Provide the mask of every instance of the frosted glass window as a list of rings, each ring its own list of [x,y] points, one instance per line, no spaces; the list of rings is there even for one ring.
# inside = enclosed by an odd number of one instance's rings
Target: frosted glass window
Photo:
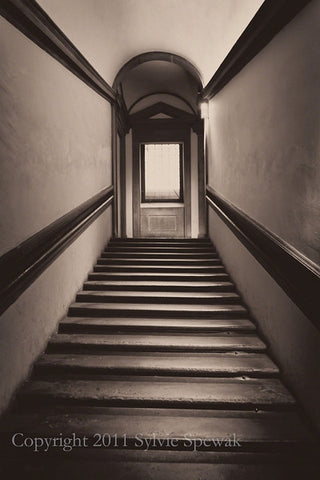
[[[142,146],[142,202],[155,201],[182,201],[182,167],[181,144],[146,144]]]

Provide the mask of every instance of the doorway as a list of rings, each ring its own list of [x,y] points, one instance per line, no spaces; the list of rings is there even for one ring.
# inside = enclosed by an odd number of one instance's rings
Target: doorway
[[[140,206],[141,210],[141,237],[158,236],[164,236],[185,237],[184,199],[183,150],[183,143],[144,143],[140,145],[140,154],[141,202]]]
[[[184,238],[190,236],[191,215],[190,200],[190,127],[181,129],[167,128],[162,123],[161,128],[151,128],[154,124],[150,123],[148,128],[134,129],[133,138],[133,237],[140,237]]]

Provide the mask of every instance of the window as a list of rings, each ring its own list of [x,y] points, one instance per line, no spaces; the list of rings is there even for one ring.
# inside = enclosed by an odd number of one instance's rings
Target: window
[[[142,202],[180,202],[183,200],[182,183],[182,145],[178,143],[157,144],[141,144],[141,172],[142,186],[141,190],[142,196]]]

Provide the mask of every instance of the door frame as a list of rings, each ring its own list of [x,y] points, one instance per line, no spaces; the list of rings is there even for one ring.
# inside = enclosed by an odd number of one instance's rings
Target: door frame
[[[184,164],[183,178],[184,206],[185,238],[191,238],[191,148],[190,144],[191,130],[190,125],[177,119],[151,119],[140,122],[133,126],[132,132],[133,136],[133,167],[132,171],[133,191],[133,237],[138,237],[141,231],[140,218],[141,188],[140,145],[144,143],[183,143]]]

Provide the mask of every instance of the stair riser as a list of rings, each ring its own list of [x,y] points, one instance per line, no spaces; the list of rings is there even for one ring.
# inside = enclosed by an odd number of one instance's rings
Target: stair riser
[[[133,253],[121,251],[122,252],[111,252],[108,251],[100,253],[102,258],[118,258],[116,257],[138,259],[136,258],[147,259],[159,258],[164,259],[174,259],[172,260],[184,259],[188,260],[191,259],[195,260],[198,259],[202,260],[209,259],[218,258],[217,254],[212,252],[208,253],[181,253],[177,252],[173,253],[164,253],[160,252],[156,253],[150,253],[142,252],[144,253],[137,252]]]
[[[174,273],[172,274],[187,273],[191,274],[196,273],[206,273],[210,274],[217,273],[224,273],[225,271],[223,266],[195,267],[183,267],[179,266],[175,267],[146,266],[121,266],[123,267],[109,265],[111,266],[96,265],[94,268],[94,272],[104,272],[106,273],[111,272],[115,272],[119,273],[126,272],[139,273],[137,272],[145,273]]]
[[[185,282],[186,286],[190,280],[190,276],[185,276],[174,274],[165,274],[160,276],[156,274],[149,274],[146,276],[142,274],[141,275],[132,273],[131,274],[121,273],[116,273],[111,275],[106,272],[95,272],[88,275],[88,280],[108,280],[131,281],[135,280],[162,281],[168,282],[168,286],[170,287],[170,282]],[[218,273],[216,274],[212,274],[195,276],[191,277],[193,282],[199,282],[210,281],[214,282],[225,281],[229,281],[230,278],[228,274],[224,273]]]
[[[252,346],[237,346],[233,345],[220,347],[206,346],[199,347],[190,345],[186,346],[160,345],[128,345],[118,344],[114,345],[78,344],[71,343],[59,344],[49,343],[47,349],[46,353],[83,354],[105,354],[118,352],[133,353],[137,352],[142,353],[148,352],[161,353],[228,353],[236,351],[238,352],[255,353],[264,353],[267,348]]]
[[[227,370],[223,371],[211,371],[198,369],[193,371],[181,369],[174,369],[140,368],[120,367],[122,368],[69,368],[64,366],[58,367],[44,367],[35,365],[33,372],[32,378],[37,380],[41,379],[48,380],[48,376],[53,381],[61,378],[78,379],[88,378],[93,379],[92,375],[99,380],[104,380],[111,376],[142,376],[166,376],[170,377],[175,376],[183,377],[187,381],[188,377],[219,378],[230,378],[242,376],[250,378],[277,378],[279,374],[273,371],[260,370],[252,371],[253,370],[240,369],[232,371]]]
[[[160,315],[165,318],[178,318],[183,315],[186,318],[244,318],[248,316],[248,311],[241,309],[228,311],[227,309],[222,311],[202,311],[200,308],[198,311],[192,310],[193,311],[184,310],[183,312],[178,310],[170,310],[169,306],[168,309],[159,311],[145,310],[143,309],[139,310],[138,308],[133,310],[129,309],[118,309],[114,308],[102,309],[95,308],[94,306],[80,307],[75,304],[69,308],[68,316],[97,317],[121,317],[126,316],[131,317],[135,317],[139,316],[143,318],[149,317],[156,318]]]
[[[110,247],[104,251],[109,253],[116,252],[131,252],[133,255],[135,252],[140,253],[173,253],[171,254],[180,253],[185,253],[189,254],[196,253],[207,253],[214,254],[217,252],[211,247],[155,247],[143,246],[139,247],[121,246],[116,247]]]
[[[133,303],[152,304],[160,302],[166,304],[187,304],[198,305],[202,304],[223,305],[229,305],[239,304],[239,296],[231,297],[205,298],[189,297],[165,297],[167,296],[159,297],[151,297],[136,296],[134,297],[123,295],[112,296],[112,293],[97,296],[84,293],[77,294],[76,301],[81,302],[106,303],[127,303],[125,302]]]
[[[133,244],[172,244],[199,245],[204,244],[212,246],[211,240],[207,238],[200,239],[188,238],[169,238],[171,239],[163,238],[159,238],[155,237],[153,238],[147,237],[143,238],[134,238],[120,239],[122,238],[114,239],[110,239],[108,246],[120,244],[130,245]]]
[[[128,258],[120,259],[104,258],[100,258],[97,262],[98,265],[145,265],[147,266],[151,264],[153,265],[184,266],[188,267],[193,266],[201,266],[222,265],[220,259],[206,259],[202,260],[197,259],[193,260],[175,260],[165,259],[161,260],[157,259],[126,259]]]
[[[94,284],[85,282],[83,286],[83,290],[108,291],[137,291],[160,292],[188,292],[192,293],[199,292],[233,292],[235,289],[234,285],[230,284],[223,284],[223,283],[210,286],[190,286],[186,281],[186,284],[182,286],[175,286],[173,285],[169,287],[167,283],[163,285],[141,285],[137,284],[133,285],[121,285],[111,284],[105,285],[97,283]]]
[[[229,327],[227,331],[225,328],[205,327],[198,328],[196,327],[174,327],[164,326],[162,327],[158,326],[156,327],[140,325],[142,326],[132,325],[120,326],[105,325],[101,326],[95,325],[91,326],[90,324],[86,325],[62,324],[59,327],[59,333],[72,333],[103,334],[122,333],[137,332],[154,334],[173,333],[173,334],[180,333],[188,333],[197,334],[221,332],[234,331],[238,333],[250,333],[254,331],[252,328],[238,327],[236,325],[232,328]]]
[[[254,410],[254,409],[278,411],[284,410],[287,411],[294,408],[294,405],[269,403],[249,401],[245,402],[223,401],[202,401],[168,400],[130,399],[108,399],[88,398],[78,399],[60,398],[41,395],[31,395],[25,396],[21,394],[17,399],[18,404],[25,410],[30,409],[38,410],[47,406],[60,406],[107,407],[133,407],[143,408],[192,409],[227,410],[225,409],[240,410]]]

